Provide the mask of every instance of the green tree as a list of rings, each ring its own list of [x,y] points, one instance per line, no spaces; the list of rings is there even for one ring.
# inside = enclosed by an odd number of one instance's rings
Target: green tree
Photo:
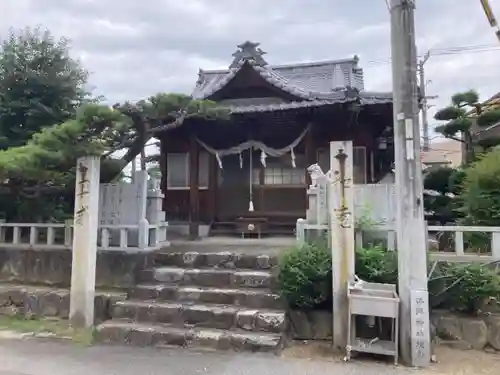
[[[9,182],[2,185],[13,198],[5,200],[10,203],[23,201],[24,207],[37,204],[44,198],[62,195],[71,196],[74,185],[76,158],[86,155],[97,155],[102,157],[101,180],[105,182],[118,177],[125,166],[141,152],[147,140],[154,136],[158,129],[170,129],[181,125],[185,121],[195,118],[222,120],[228,116],[228,111],[220,108],[214,102],[194,100],[188,96],[176,94],[159,94],[134,104],[128,103],[111,107],[95,104],[86,104],[81,107],[74,118],[59,124],[44,128],[34,135],[26,144],[0,151],[0,180]],[[46,203],[46,209],[38,216],[39,220],[46,220],[55,209]],[[36,211],[25,208],[27,215],[24,220],[33,221],[33,217],[37,216]],[[113,158],[115,151],[126,149],[125,155],[121,159]],[[19,210],[9,216],[18,218]],[[55,199],[58,205],[61,200]]]
[[[497,149],[485,154],[468,168],[466,170],[462,191],[460,196],[461,208],[465,217],[465,224],[469,225],[486,226],[500,226],[500,150]]]
[[[74,117],[77,109],[81,104],[89,100],[89,95],[84,89],[88,75],[78,61],[73,59],[69,55],[69,40],[54,38],[49,31],[38,27],[33,29],[29,28],[18,30],[11,29],[6,38],[0,41],[0,149],[24,145],[32,136],[44,127],[63,122]]]
[[[435,115],[435,119],[441,121],[446,121],[446,124],[436,127],[436,131],[445,137],[451,139],[464,143],[465,147],[464,163],[468,164],[475,160],[476,146],[480,146],[484,149],[488,149],[500,143],[500,139],[493,137],[487,139],[479,140],[478,135],[478,129],[485,128],[496,123],[500,122],[500,110],[485,111],[482,104],[479,101],[479,96],[477,92],[473,90],[469,90],[452,96],[450,105],[438,111]]]
[[[65,39],[55,39],[48,30],[27,28],[17,31],[11,30],[5,39],[0,41],[0,211],[10,220],[48,220],[63,205],[70,207],[75,175],[74,167],[77,157],[84,155],[102,155],[101,181],[106,182],[119,177],[123,168],[142,152],[146,143],[154,134],[155,129],[176,127],[192,117],[219,118],[225,111],[218,109],[213,102],[193,100],[186,95],[168,94],[158,94],[136,103],[117,104],[112,107],[101,105],[85,90],[88,74],[78,61],[69,56],[69,41]],[[125,150],[125,155],[119,159],[113,158],[114,151]]]
[[[424,174],[424,205],[426,213],[426,220],[438,223],[442,225],[455,221],[460,216],[457,210],[457,198],[460,191],[461,184],[464,177],[464,171],[460,169],[456,169],[448,167],[443,167],[439,168],[432,168]]]

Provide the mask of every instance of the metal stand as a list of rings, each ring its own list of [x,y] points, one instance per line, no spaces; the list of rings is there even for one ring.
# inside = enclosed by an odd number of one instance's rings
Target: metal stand
[[[348,287],[348,300],[349,308],[346,355],[346,359],[350,360],[351,356],[351,352],[361,352],[382,355],[393,356],[395,365],[397,365],[398,361],[399,313],[399,298],[396,292],[396,286],[391,284],[380,284],[374,283],[360,282],[358,283],[350,283]],[[379,338],[369,339],[364,339],[356,336],[356,332],[355,319],[357,315],[379,317],[392,319],[391,341],[381,340]]]

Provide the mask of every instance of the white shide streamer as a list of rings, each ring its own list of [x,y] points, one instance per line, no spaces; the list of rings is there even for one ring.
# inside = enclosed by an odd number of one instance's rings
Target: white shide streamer
[[[295,169],[296,166],[294,149],[302,140],[311,127],[309,125],[291,144],[279,149],[272,148],[259,141],[250,140],[225,150],[216,150],[197,138],[197,142],[208,152],[216,157],[220,169],[223,169],[222,158],[229,155],[240,154],[244,151],[250,149],[261,150],[261,155],[260,160],[263,166],[266,167],[266,160],[267,156],[278,157],[290,152],[292,165]]]

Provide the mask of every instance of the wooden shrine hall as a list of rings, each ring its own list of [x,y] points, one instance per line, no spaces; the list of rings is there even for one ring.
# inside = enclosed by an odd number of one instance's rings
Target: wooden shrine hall
[[[390,171],[393,160],[392,94],[364,91],[363,71],[358,65],[358,57],[342,60],[281,65],[268,65],[258,43],[247,42],[238,46],[228,70],[200,70],[192,98],[213,100],[230,111],[230,118],[219,121],[186,120],[183,125],[157,135],[161,145],[162,189],[165,197],[163,206],[170,228],[179,228],[192,237],[211,235],[263,236],[268,235],[293,235],[297,218],[305,217],[307,205],[308,166],[317,162],[325,172],[329,169],[329,141],[352,140],[354,145],[354,184],[375,183]]]

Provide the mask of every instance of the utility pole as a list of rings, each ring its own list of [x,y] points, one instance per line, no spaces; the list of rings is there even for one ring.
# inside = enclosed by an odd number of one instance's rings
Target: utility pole
[[[393,88],[395,158],[397,201],[396,219],[398,262],[398,278],[400,302],[400,339],[402,360],[412,366],[427,366],[430,362],[430,332],[427,281],[427,232],[423,209],[423,186],[420,157],[420,131],[418,117],[417,61],[415,41],[415,23],[414,18],[415,0],[390,0],[391,24],[391,37]]]
[[[427,82],[425,78],[425,71],[424,64],[429,60],[430,56],[430,50],[424,56],[424,58],[418,62],[419,82],[419,86],[420,102],[422,113],[423,142],[423,151],[429,151],[429,134],[428,111],[429,108],[428,103],[428,99],[434,99],[438,96],[426,96],[426,88]]]
[[[428,109],[427,103],[426,92],[426,84],[424,66],[430,56],[430,52],[427,52],[422,60],[420,60],[418,64],[419,76],[419,80],[420,98],[421,102],[420,102],[422,113],[423,140],[423,151],[429,151],[429,127],[427,115],[428,115],[427,109]]]

